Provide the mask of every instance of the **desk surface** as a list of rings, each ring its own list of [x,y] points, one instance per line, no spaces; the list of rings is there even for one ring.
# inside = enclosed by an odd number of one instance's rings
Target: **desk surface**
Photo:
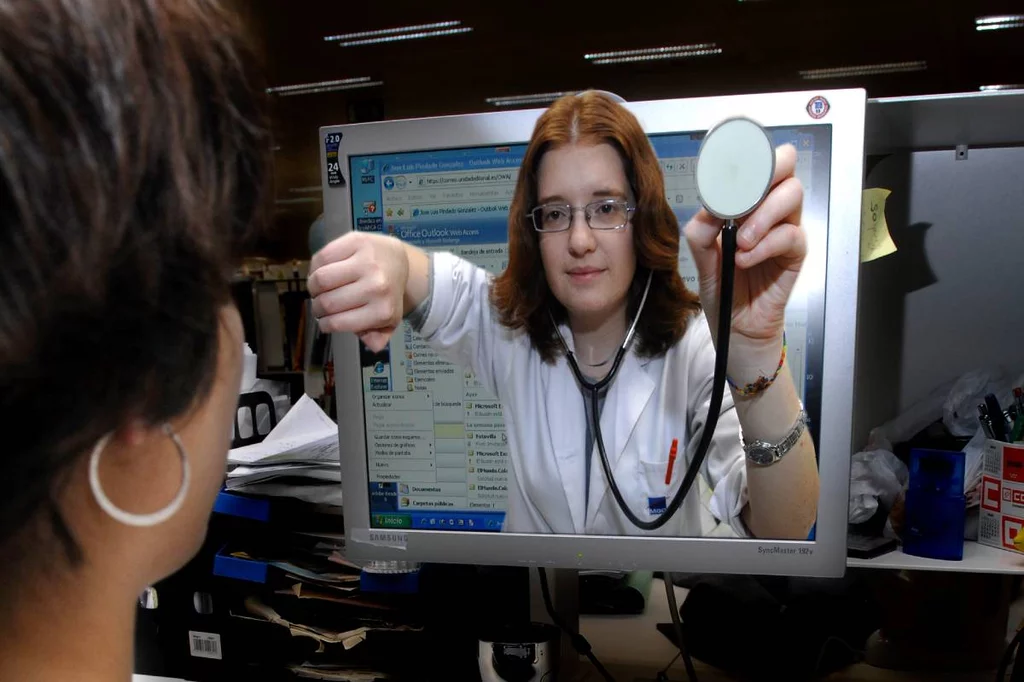
[[[580,616],[580,630],[590,643],[597,658],[608,667],[618,682],[650,681],[676,654],[675,648],[656,628],[657,623],[670,622],[669,610],[663,582],[656,579],[653,583],[646,613],[639,616]],[[990,682],[995,671],[977,673],[910,673],[886,670],[863,664],[858,664],[824,678],[828,682]],[[738,679],[694,660],[694,665],[700,682],[734,682]],[[670,679],[678,681],[686,680],[685,669],[680,661],[675,661],[669,672]],[[580,677],[580,682],[598,681],[601,677],[590,668]],[[677,602],[681,604],[686,595],[686,589],[675,587]],[[774,679],[786,679],[785,671],[777,671]]]

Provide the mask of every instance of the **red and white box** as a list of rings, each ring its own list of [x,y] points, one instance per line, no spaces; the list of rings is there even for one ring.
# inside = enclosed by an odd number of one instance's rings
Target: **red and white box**
[[[978,543],[1024,554],[1024,446],[989,440],[985,444],[981,493]],[[1013,543],[1020,533],[1021,546]]]

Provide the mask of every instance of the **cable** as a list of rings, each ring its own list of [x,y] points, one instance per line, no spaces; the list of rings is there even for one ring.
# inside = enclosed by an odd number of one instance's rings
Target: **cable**
[[[837,636],[830,636],[823,642],[815,661],[811,676],[816,680],[821,672],[821,667],[824,661],[825,655],[829,644],[833,642],[840,644],[849,652],[853,654],[858,661],[863,660],[866,653],[853,647],[843,639]]]
[[[677,644],[685,666],[687,677],[691,682],[697,682],[697,676],[691,658],[685,645],[684,634],[674,590],[674,584],[669,573],[665,573],[663,578],[671,617],[675,632]]]
[[[606,682],[615,682],[614,679],[593,653],[590,643],[580,634],[570,629],[562,618],[555,611],[552,603],[545,567],[537,567],[539,576],[542,595],[548,616],[557,627],[570,637],[570,641],[577,653],[585,655]]]
[[[636,516],[625,501],[612,473],[600,428],[599,403],[600,383],[590,388],[589,407],[591,431],[598,447],[603,472],[618,506],[630,522],[639,529],[647,531],[655,530],[666,524],[680,507],[693,484],[710,447],[720,413],[725,387],[732,316],[736,246],[736,222],[729,220],[722,231],[722,255],[720,279],[718,330],[715,367],[711,397],[708,412],[696,452],[688,467],[680,488],[667,506],[664,512],[651,521],[644,521]]]
[[[1024,628],[1019,628],[1015,635],[1004,651],[1003,656],[996,673],[996,682],[1004,682],[1006,674],[1010,664],[1014,657],[1015,652],[1019,654],[1017,650],[1024,636]],[[1018,665],[1021,663],[1018,660]],[[1015,669],[1018,667],[1015,664]]]
[[[658,682],[670,682],[669,677],[669,670],[676,661],[684,653],[681,651],[677,651],[670,661],[668,666],[658,671],[654,678]]]

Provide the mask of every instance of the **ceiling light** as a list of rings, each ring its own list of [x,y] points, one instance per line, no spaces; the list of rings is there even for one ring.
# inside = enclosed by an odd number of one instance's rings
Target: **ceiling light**
[[[390,43],[400,41],[462,34],[471,32],[474,28],[462,25],[460,20],[447,21],[367,31],[345,34],[326,36],[325,41],[337,42],[340,47],[347,47]]]
[[[636,62],[705,56],[721,54],[723,49],[717,47],[716,43],[697,43],[699,44],[681,45],[585,54],[584,58],[597,65],[628,63]]]
[[[802,78],[808,80],[814,80],[861,76],[922,71],[927,69],[927,63],[923,61],[908,61],[904,62],[887,63],[868,65],[802,70],[798,73]]]
[[[275,204],[281,206],[303,204],[320,203],[322,199],[314,197],[302,197],[304,198],[282,199],[275,200]]]
[[[530,104],[537,104],[548,103],[567,95],[575,94],[575,91],[563,91],[561,92],[539,93],[513,96],[493,97],[486,98],[486,102],[497,107],[508,106],[516,106]]]
[[[345,41],[337,43],[342,47],[346,47],[376,44],[382,44],[406,40],[462,34],[470,32],[474,29],[470,27],[460,27],[414,33],[408,33],[356,40]]]
[[[266,89],[267,93],[282,96],[292,96],[370,87],[382,85],[384,81],[374,81],[367,77],[353,78],[271,87]]]
[[[979,87],[979,90],[984,91],[994,91],[1017,90],[1024,90],[1024,84],[997,84],[995,85],[983,85]]]
[[[325,41],[341,41],[404,33],[409,33],[420,32],[435,29],[442,29],[457,26],[462,22],[457,20],[390,28],[327,36],[323,37]]]
[[[996,16],[977,17],[975,21],[977,31],[999,30],[1024,27],[1024,15],[994,15]]]

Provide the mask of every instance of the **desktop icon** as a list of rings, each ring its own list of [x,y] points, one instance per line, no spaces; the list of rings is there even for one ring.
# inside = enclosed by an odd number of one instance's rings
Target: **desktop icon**
[[[368,174],[373,172],[375,168],[375,160],[371,159],[367,159],[369,160],[364,160],[361,166],[361,174]]]
[[[369,215],[375,213],[377,206],[376,201],[365,201],[362,205],[364,215]]]
[[[390,190],[394,189],[395,185],[394,179],[391,177],[386,177],[383,181],[383,185],[386,190]]]
[[[378,361],[374,366],[374,370],[373,370],[375,374],[384,374],[384,362]]]

